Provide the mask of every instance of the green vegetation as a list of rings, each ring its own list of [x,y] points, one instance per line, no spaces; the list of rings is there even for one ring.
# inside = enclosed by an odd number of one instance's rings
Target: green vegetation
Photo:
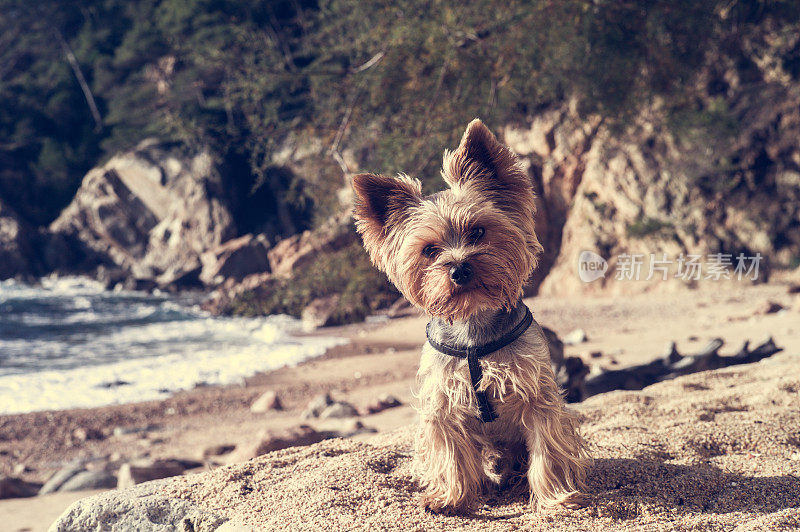
[[[521,121],[543,107],[574,97],[584,112],[599,112],[611,122],[625,123],[644,104],[658,97],[685,131],[730,130],[725,106],[698,103],[695,74],[709,53],[718,49],[735,58],[743,36],[767,19],[788,34],[797,31],[800,4],[787,0],[649,0],[645,2],[474,0],[469,2],[316,0],[0,0],[0,195],[33,223],[48,224],[69,200],[86,170],[117,150],[129,148],[148,135],[212,148],[231,169],[231,189],[244,203],[242,217],[251,215],[254,198],[270,195],[289,205],[293,219],[275,212],[264,214],[278,220],[244,221],[248,231],[270,223],[286,234],[332,211],[336,188],[342,186],[341,151],[351,149],[364,169],[387,172],[405,171],[425,178],[426,186],[436,187],[441,149],[456,142],[465,122],[479,115],[492,126]],[[273,155],[290,137],[297,146],[316,138],[322,142],[321,162],[305,176],[287,175],[273,171]],[[793,72],[800,59],[797,46],[780,60]]]
[[[614,208],[607,203],[606,202],[598,201],[598,197],[597,193],[593,192],[587,192],[589,193],[584,193],[584,197],[589,201],[598,213],[602,216],[610,216],[614,212]]]
[[[742,114],[729,108],[725,70],[732,64],[751,91],[761,82],[745,48],[749,36],[768,27],[771,38],[790,39],[800,31],[800,3],[793,0],[646,0],[635,2],[600,0],[471,0],[467,2],[425,0],[0,0],[0,197],[31,222],[41,226],[53,220],[72,197],[86,171],[118,151],[131,148],[145,137],[157,137],[191,149],[208,146],[221,162],[239,230],[281,237],[312,226],[338,209],[337,190],[343,186],[345,160],[357,161],[349,171],[406,172],[422,179],[429,191],[440,186],[438,168],[443,147],[455,145],[467,121],[479,116],[493,128],[526,121],[540,110],[573,100],[581,113],[598,113],[608,125],[625,126],[646,105],[656,102],[691,160],[709,158],[707,152],[736,134]],[[292,282],[280,282],[269,294],[247,293],[234,303],[235,312],[249,314],[284,312],[296,315],[314,298],[341,293],[341,322],[361,318],[398,296],[355,244],[320,263],[305,266]],[[715,168],[683,173],[704,189],[727,191],[740,185],[744,162],[721,160]],[[311,152],[296,173],[275,163],[275,157],[288,146]],[[642,237],[671,228],[669,223],[645,217],[628,227],[629,236]],[[800,78],[800,44],[794,43],[776,59],[797,82]],[[760,161],[745,163],[757,181]],[[601,214],[614,207],[589,198]]]
[[[648,217],[642,217],[629,225],[626,229],[628,236],[636,238],[641,238],[661,232],[674,227],[672,223],[663,221]]]
[[[338,294],[340,298],[338,307],[331,317],[332,324],[339,324],[362,320],[379,309],[387,307],[401,296],[388,282],[384,274],[380,273],[370,262],[366,253],[358,241],[341,250],[331,254],[326,254],[324,260],[313,261],[298,269],[290,280],[277,280],[276,285],[263,292],[257,291],[246,292],[232,302],[231,313],[248,316],[283,313],[299,317],[304,309],[314,299]]]

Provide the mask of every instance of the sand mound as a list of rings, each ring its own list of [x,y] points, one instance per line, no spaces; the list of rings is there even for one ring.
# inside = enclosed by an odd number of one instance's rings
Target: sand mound
[[[75,503],[53,526],[53,530],[95,529],[134,522],[149,529],[213,530],[217,529],[358,530],[400,529],[421,530],[508,530],[517,528],[557,530],[641,529],[790,530],[800,529],[800,376],[797,371],[800,355],[780,354],[756,364],[697,374],[658,384],[639,392],[616,392],[594,397],[578,407],[596,462],[589,479],[593,502],[588,508],[536,514],[527,509],[524,495],[487,494],[486,504],[472,515],[451,517],[427,514],[416,505],[417,489],[410,475],[411,427],[378,437],[368,443],[338,440],[272,453],[256,460],[189,477],[180,477],[146,484],[131,490],[101,495]]]

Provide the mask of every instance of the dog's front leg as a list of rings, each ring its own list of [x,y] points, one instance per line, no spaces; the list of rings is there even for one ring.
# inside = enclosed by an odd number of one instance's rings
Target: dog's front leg
[[[417,477],[425,490],[421,503],[425,509],[436,512],[459,512],[468,509],[482,489],[487,480],[482,461],[482,449],[483,443],[478,436],[472,434],[467,426],[469,422],[457,413],[440,412],[430,415],[423,414],[416,438],[414,468]]]
[[[586,497],[582,493],[586,471],[591,462],[585,443],[577,430],[577,421],[574,415],[566,409],[560,396],[556,384],[552,382],[545,382],[535,403],[526,405],[523,415],[523,425],[527,430],[525,438],[529,453],[529,463],[528,478],[530,489],[531,503],[543,508],[559,505],[582,505]]]

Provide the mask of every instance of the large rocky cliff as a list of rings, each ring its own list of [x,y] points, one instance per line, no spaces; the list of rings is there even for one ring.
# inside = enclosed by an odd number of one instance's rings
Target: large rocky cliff
[[[650,252],[673,261],[669,276],[674,279],[679,255],[732,254],[734,266],[739,252],[749,258],[760,252],[763,275],[770,268],[795,267],[800,259],[800,90],[797,67],[785,60],[800,43],[800,37],[765,28],[730,45],[729,49],[710,54],[696,82],[692,101],[679,111],[655,101],[639,113],[631,126],[610,125],[597,116],[580,116],[573,104],[543,111],[524,126],[506,127],[503,138],[524,160],[541,198],[537,224],[546,252],[538,279],[543,293],[646,290],[655,286],[645,282],[616,282],[614,273],[620,254],[645,254],[642,279],[646,278]],[[587,284],[578,278],[578,255],[587,249],[610,261],[606,278]]]

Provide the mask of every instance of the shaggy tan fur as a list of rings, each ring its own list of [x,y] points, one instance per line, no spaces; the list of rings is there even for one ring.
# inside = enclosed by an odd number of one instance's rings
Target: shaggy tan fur
[[[524,284],[536,266],[541,249],[534,230],[534,198],[531,184],[513,153],[500,143],[481,121],[470,122],[457,150],[445,153],[442,174],[450,189],[423,198],[419,181],[404,175],[393,178],[370,174],[354,176],[356,226],[373,261],[411,302],[450,327],[443,333],[456,345],[479,345],[504,334],[495,328],[503,326],[520,299]],[[433,511],[467,510],[488,486],[509,484],[526,468],[532,502],[541,507],[578,501],[589,459],[573,415],[566,410],[551,368],[547,343],[537,323],[521,337],[508,346],[481,359],[483,377],[478,388],[485,390],[499,418],[488,424],[477,419],[478,405],[465,360],[441,355],[426,343],[419,372],[421,426],[416,440],[415,471],[426,492],[424,505]],[[472,273],[468,283],[456,283],[452,270],[467,264]]]
[[[509,479],[492,476],[492,461],[501,460],[505,469],[517,462],[528,466],[527,478],[530,489],[531,503],[543,508],[559,504],[580,502],[585,473],[590,461],[584,442],[578,433],[575,416],[566,409],[551,368],[547,343],[539,326],[535,324],[518,341],[482,360],[483,376],[480,388],[486,391],[499,417],[493,423],[483,423],[475,416],[478,408],[468,372],[462,359],[444,357],[427,343],[424,348],[418,375],[421,386],[419,391],[421,423],[416,439],[415,472],[427,489],[426,504],[436,510],[448,507],[463,509],[473,505],[476,496],[491,485],[513,484]],[[488,461],[481,457],[481,450],[488,450]]]

